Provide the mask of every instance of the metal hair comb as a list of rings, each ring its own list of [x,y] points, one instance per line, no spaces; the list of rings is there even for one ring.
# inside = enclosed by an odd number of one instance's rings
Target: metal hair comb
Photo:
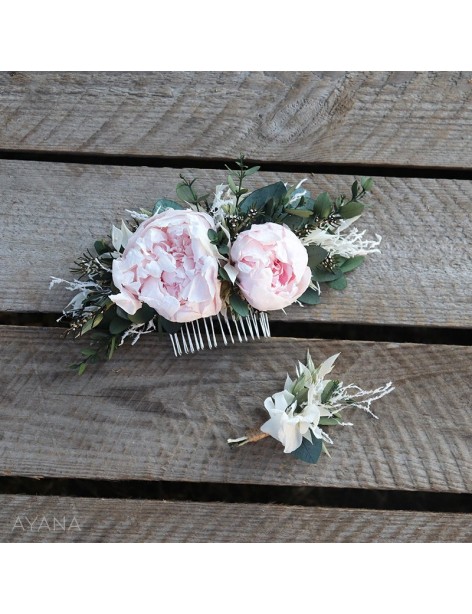
[[[192,353],[205,349],[205,336],[208,349],[217,348],[216,334],[219,328],[224,346],[230,342],[235,344],[235,336],[240,342],[254,340],[263,337],[270,337],[269,319],[265,312],[255,312],[251,311],[249,316],[229,319],[228,315],[218,314],[215,319],[209,317],[185,323],[177,333],[169,334],[172,344],[175,356]],[[202,334],[202,327],[205,332]]]

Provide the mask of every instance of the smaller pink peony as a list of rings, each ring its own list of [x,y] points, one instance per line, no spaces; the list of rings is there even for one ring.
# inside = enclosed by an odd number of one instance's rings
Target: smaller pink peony
[[[310,283],[311,277],[311,269],[307,266],[308,256],[306,249],[296,235],[286,226],[270,222],[254,226],[238,235],[231,249],[231,258],[238,271],[238,283],[241,290],[248,303],[256,309],[262,311],[270,311],[284,308],[291,304],[306,291]]]
[[[109,298],[132,316],[145,303],[156,310],[160,315],[173,322],[188,322],[201,318],[216,315],[221,310],[220,283],[218,279],[218,251],[208,238],[208,229],[215,229],[213,219],[207,214],[190,210],[169,210],[156,214],[141,224],[130,238],[121,258],[114,260],[112,269],[113,281],[119,292]]]

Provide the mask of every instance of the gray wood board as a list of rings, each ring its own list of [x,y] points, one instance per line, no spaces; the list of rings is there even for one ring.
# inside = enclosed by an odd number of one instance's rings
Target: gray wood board
[[[138,500],[21,496],[0,495],[0,542],[232,542],[472,542],[472,528],[470,515],[463,514],[396,511],[372,511],[360,509],[316,508],[295,506]]]
[[[1,353],[0,358],[0,474],[20,476],[215,482],[454,492],[472,491],[470,380],[472,369],[472,348],[447,346],[292,339],[270,339],[209,350],[175,359],[168,339],[142,338],[137,345],[120,348],[112,361],[89,368],[81,378],[68,368],[84,345],[61,339],[61,330],[7,326],[0,328]],[[226,438],[242,436],[247,430],[259,427],[268,417],[262,401],[283,387],[286,372],[293,373],[296,360],[304,358],[307,347],[317,363],[337,352],[342,352],[332,376],[370,388],[392,380],[397,389],[375,405],[378,421],[357,409],[345,415],[355,426],[328,429],[336,445],[329,447],[332,458],[322,457],[317,465],[305,464],[284,453],[280,443],[271,438],[235,450],[228,449]]]
[[[464,231],[469,225],[472,206],[472,184],[467,181],[423,179],[378,178],[369,201],[371,205],[356,225],[365,229],[372,239],[376,233],[383,235],[382,253],[369,256],[364,266],[349,275],[349,288],[341,292],[324,287],[321,304],[315,307],[289,307],[286,317],[281,311],[271,313],[271,320],[284,320],[430,326],[469,327],[472,321],[472,303],[470,296],[472,261],[470,240]],[[48,291],[50,276],[72,278],[69,270],[76,258],[93,245],[94,240],[110,233],[112,223],[118,223],[128,209],[150,208],[159,197],[173,197],[180,170],[10,161],[0,161],[0,222],[2,229],[0,280],[0,311],[27,311],[60,312],[72,296],[61,287]],[[328,190],[334,195],[349,191],[353,177],[312,175],[307,184],[315,194]],[[252,188],[281,179],[295,184],[305,175],[262,173],[248,184]],[[197,170],[201,189],[213,190],[216,184],[226,181],[226,173],[217,171]]]
[[[76,152],[176,157],[233,158],[241,151],[257,160],[315,163],[319,162],[444,167],[472,167],[472,88],[470,72],[210,72],[119,73],[94,72],[38,73],[5,72],[0,75],[0,142],[2,148],[23,151]]]

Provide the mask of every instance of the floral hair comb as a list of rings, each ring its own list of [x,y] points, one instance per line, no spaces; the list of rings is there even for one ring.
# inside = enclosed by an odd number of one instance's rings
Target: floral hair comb
[[[246,341],[270,336],[268,312],[285,308],[294,303],[314,305],[320,301],[321,283],[340,291],[347,286],[346,274],[360,266],[367,254],[377,252],[381,239],[369,240],[352,225],[364,211],[363,198],[372,188],[372,178],[364,178],[352,184],[350,197],[342,195],[333,200],[326,192],[313,197],[302,182],[293,186],[280,181],[249,192],[244,181],[259,170],[258,166],[249,168],[241,155],[234,170],[228,167],[227,184],[217,186],[213,195],[197,193],[194,179],[189,180],[182,175],[176,191],[181,203],[162,197],[151,210],[129,211],[130,221],[112,229],[111,238],[95,241],[94,251],[88,251],[75,262],[76,279],[69,281],[53,277],[50,286],[61,283],[75,293],[60,319],[66,320],[75,337],[90,335],[92,347],[82,350],[82,360],[73,366],[81,374],[89,363],[95,362],[101,357],[111,358],[115,350],[130,338],[134,344],[141,335],[156,332],[168,332],[175,356],[217,346],[217,334],[223,344]]]

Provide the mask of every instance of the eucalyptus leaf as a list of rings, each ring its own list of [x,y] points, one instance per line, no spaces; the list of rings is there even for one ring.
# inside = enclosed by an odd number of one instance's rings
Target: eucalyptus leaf
[[[82,375],[84,372],[87,366],[87,364],[88,363],[84,362],[80,364],[78,368],[78,375]]]
[[[209,229],[207,235],[208,233],[208,237],[211,243],[217,243],[219,239],[218,234],[214,229]]]
[[[360,266],[364,262],[365,258],[365,256],[355,256],[353,257],[348,259],[342,264],[341,264],[339,268],[345,273],[349,272],[355,269]]]
[[[117,316],[109,323],[109,330],[110,334],[114,335],[118,335],[122,333],[130,327],[130,322],[122,319]]]
[[[359,183],[358,181],[354,181],[351,188],[352,198],[352,200],[356,200],[356,198],[359,192]]]
[[[210,193],[206,193],[206,194],[199,196],[198,197],[198,202],[206,201],[210,195]]]
[[[229,247],[227,244],[223,244],[223,245],[218,246],[218,249],[219,253],[225,256],[229,255]]]
[[[339,213],[343,219],[349,219],[361,215],[364,209],[365,205],[359,202],[351,201],[341,207]]]
[[[307,245],[306,248],[308,255],[308,266],[313,269],[318,265],[325,260],[328,255],[328,251],[320,246],[316,245]]]
[[[240,206],[240,210],[242,214],[247,214],[251,208],[259,211],[271,202],[275,205],[279,205],[286,194],[287,190],[283,182],[278,182],[256,190],[255,190],[243,200]]]
[[[176,191],[177,195],[181,200],[185,202],[192,203],[195,201],[195,195],[192,189],[188,185],[184,183],[177,184]]]
[[[336,271],[332,272],[325,269],[321,267],[317,267],[314,269],[312,269],[312,280],[319,282],[330,282],[336,280],[343,275],[342,271]]]
[[[130,317],[128,313],[124,311],[121,307],[117,306],[116,307],[116,315],[125,320],[130,319]]]
[[[153,208],[152,214],[154,215],[159,212],[162,212],[168,209],[181,210],[185,209],[181,204],[169,199],[164,198],[157,201]]]
[[[229,298],[229,302],[231,306],[235,313],[242,317],[245,317],[249,315],[249,308],[247,303],[237,294],[232,294]]]
[[[100,255],[106,253],[110,251],[110,246],[103,240],[96,240],[94,244],[95,251],[96,251],[98,255]]]
[[[331,212],[333,205],[330,197],[328,193],[324,192],[315,198],[313,206],[313,212],[321,218],[326,219]]]
[[[319,303],[321,299],[320,294],[315,290],[309,287],[298,299],[301,303],[307,304],[310,305],[315,305]]]
[[[347,280],[343,273],[341,276],[336,279],[332,281],[328,282],[328,286],[336,290],[344,290],[347,286]]]
[[[220,278],[226,281],[231,282],[229,275],[223,267],[219,266],[218,271]]]
[[[371,191],[373,184],[374,183],[372,178],[370,177],[362,177],[361,182],[362,188],[367,192]]]
[[[128,319],[134,324],[143,324],[153,319],[157,314],[156,310],[152,308],[145,303],[141,308],[137,310],[135,314],[131,315],[128,315]]]
[[[281,217],[277,214],[271,216],[271,220],[277,220],[276,224],[277,223],[282,223],[289,227],[292,231],[296,231],[302,227],[306,224],[306,220],[303,218],[295,216],[296,215],[287,214]]]
[[[312,436],[313,440],[312,444],[307,438],[303,438],[300,446],[295,450],[291,454],[297,459],[308,463],[315,464],[318,460],[320,456],[322,449],[322,440]]]

